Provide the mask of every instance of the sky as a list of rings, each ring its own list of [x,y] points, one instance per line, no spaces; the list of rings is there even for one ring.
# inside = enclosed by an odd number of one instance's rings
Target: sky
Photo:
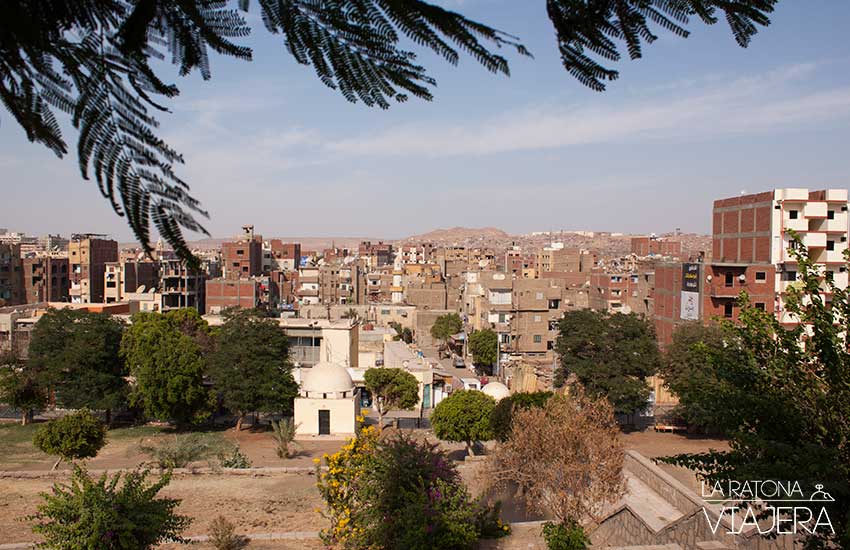
[[[589,230],[641,233],[673,231],[710,233],[712,200],[780,187],[843,188],[850,186],[850,46],[843,33],[850,24],[850,2],[781,0],[768,28],[760,31],[748,49],[739,48],[724,20],[709,28],[693,20],[687,40],[662,32],[640,60],[619,62],[620,77],[603,94],[586,89],[562,68],[544,0],[443,0],[439,3],[519,37],[535,57],[529,60],[506,49],[512,76],[493,75],[466,56],[456,68],[420,49],[420,59],[438,81],[431,103],[414,99],[384,111],[349,102],[315,78],[312,68],[294,64],[278,36],[267,33],[253,6],[248,16],[255,59],[249,63],[219,56],[212,59],[213,79],[204,82],[197,74],[175,80],[182,94],[169,104],[173,112],[160,114],[161,136],[184,155],[187,165],[177,168],[211,216],[203,224],[216,238],[232,235],[249,222],[265,236],[357,236],[393,239],[446,227],[497,227],[511,233],[554,230]],[[34,234],[84,232],[108,233],[122,241],[133,238],[123,218],[117,218],[92,181],[82,181],[74,154],[60,160],[42,146],[31,144],[5,110],[0,113],[0,227]],[[74,148],[76,133],[65,133]]]

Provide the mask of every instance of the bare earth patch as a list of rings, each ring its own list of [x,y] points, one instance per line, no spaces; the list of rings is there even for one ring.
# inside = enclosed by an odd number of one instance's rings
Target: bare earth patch
[[[169,486],[162,490],[161,495],[183,500],[177,511],[193,518],[193,523],[185,534],[189,536],[206,534],[210,523],[216,516],[223,515],[233,522],[240,533],[276,533],[300,531],[317,531],[324,527],[324,520],[316,510],[323,507],[313,475],[301,474],[276,474],[263,476],[191,475],[176,475]],[[39,493],[50,489],[52,481],[42,479],[22,480],[0,479],[0,538],[4,543],[27,542],[36,540],[28,523],[16,519],[34,513],[40,501]],[[301,541],[285,541],[296,549]]]

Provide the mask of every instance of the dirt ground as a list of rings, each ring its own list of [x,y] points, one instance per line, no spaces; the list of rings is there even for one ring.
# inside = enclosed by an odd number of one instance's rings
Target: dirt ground
[[[253,467],[312,467],[314,458],[320,457],[325,453],[335,453],[345,441],[320,439],[301,441],[296,444],[297,455],[285,460],[276,456],[275,443],[268,431],[253,431],[245,429],[238,433],[232,429],[209,434],[238,444],[242,453],[248,457]],[[110,430],[107,436],[107,444],[94,459],[87,461],[89,469],[120,469],[133,468],[151,459],[139,451],[139,443],[149,444],[175,435],[170,432],[150,426],[141,427]],[[31,441],[35,426],[23,428],[18,425],[0,425],[0,470],[49,470],[56,460],[34,448]],[[71,465],[61,464],[60,469],[69,470]],[[208,466],[207,460],[195,464],[199,466]]]
[[[306,474],[275,474],[262,476],[190,475],[176,475],[168,486],[162,490],[161,495],[182,500],[177,512],[192,517],[194,521],[185,534],[189,536],[206,534],[211,521],[218,515],[224,515],[236,525],[237,532],[248,534],[305,531],[318,531],[326,525],[318,511],[323,505],[315,484],[315,476]],[[39,494],[50,489],[53,481],[44,479],[15,480],[11,479],[0,479],[0,539],[3,543],[26,542],[34,540],[29,523],[17,519],[34,513],[40,500]],[[292,544],[299,541],[285,541]]]

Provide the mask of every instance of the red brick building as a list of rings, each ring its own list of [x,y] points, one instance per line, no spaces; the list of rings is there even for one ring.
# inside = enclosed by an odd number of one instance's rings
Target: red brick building
[[[23,276],[26,303],[53,302],[66,302],[70,301],[69,292],[69,258],[61,257],[38,256],[40,257],[24,258],[23,263]]]
[[[247,278],[262,275],[262,265],[263,249],[262,236],[254,235],[253,226],[243,226],[244,233],[239,240],[222,243],[222,260],[224,279],[234,279]]]
[[[23,268],[20,253],[20,244],[4,244],[0,243],[0,306],[5,305],[19,305],[25,302],[25,292],[23,276]]]
[[[262,293],[261,284],[257,279],[221,279],[211,279],[206,281],[206,312],[217,314],[223,310],[231,307],[251,309],[260,306]]]
[[[641,237],[633,237],[631,240],[631,253],[641,257],[657,255],[660,256],[681,257],[681,242],[667,239],[647,236]]]

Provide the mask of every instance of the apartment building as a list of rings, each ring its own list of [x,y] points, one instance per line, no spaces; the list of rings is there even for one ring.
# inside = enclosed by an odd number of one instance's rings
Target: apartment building
[[[70,287],[69,294],[71,303],[103,303],[105,299],[105,276],[107,263],[118,262],[118,243],[102,235],[90,234],[72,235],[68,246],[69,274]]]
[[[22,266],[26,303],[55,302],[69,302],[69,261],[67,257],[37,256],[22,259]]]
[[[785,311],[785,296],[789,287],[797,280],[797,262],[789,250],[793,246],[792,234],[796,232],[809,255],[824,277],[832,278],[840,288],[846,288],[848,281],[843,255],[848,246],[848,196],[846,188],[813,191],[803,188],[785,188],[766,192],[715,201],[713,212],[712,260],[706,280],[709,284],[709,295],[703,316],[721,315],[735,320],[739,312],[735,299],[742,290],[747,290],[752,301],[775,313],[780,323],[793,324],[800,321]],[[755,300],[758,294],[763,301]]]
[[[25,293],[23,273],[23,268],[20,251],[20,244],[0,243],[0,306],[7,305],[17,305],[25,302]]]
[[[158,264],[151,261],[125,259],[124,261],[112,262],[105,264],[104,285],[104,302],[109,303],[127,301],[127,293],[138,293],[143,286],[142,292],[159,287],[159,281]]]
[[[261,275],[263,271],[263,243],[262,236],[254,234],[254,228],[251,224],[242,227],[243,232],[236,240],[222,243],[221,251],[223,272],[223,276],[228,279],[248,278]]]
[[[370,241],[362,241],[358,248],[358,254],[361,259],[364,259],[368,268],[373,269],[383,266],[392,264],[394,260],[394,250],[391,244],[380,241],[373,243]]]
[[[607,311],[611,313],[634,313],[644,315],[651,319],[654,310],[653,291],[655,285],[654,272],[648,271],[633,272],[629,271],[621,272],[614,272],[598,271],[590,274],[589,306],[593,309]]]
[[[581,272],[581,250],[577,248],[565,248],[563,243],[552,243],[551,245],[541,249],[537,257],[537,269],[538,273],[548,272],[571,273]]]
[[[432,262],[435,249],[434,244],[429,242],[423,242],[421,243],[406,243],[399,245],[398,251],[401,257],[401,261],[405,264],[422,264]]]
[[[797,263],[790,253],[792,231],[798,234],[824,277],[831,277],[841,288],[846,287],[848,278],[843,259],[848,237],[848,211],[847,191],[843,189],[814,191],[793,188],[722,199],[714,202],[713,219],[712,260],[705,263],[672,262],[659,264],[656,268],[655,301],[656,330],[660,345],[667,346],[677,325],[687,321],[709,322],[713,319],[737,320],[741,311],[736,300],[744,290],[753,306],[773,314],[784,324],[792,325],[800,321],[784,311],[786,290],[798,279]]]
[[[238,308],[252,309],[260,306],[262,295],[261,282],[256,278],[229,279],[223,278],[205,280],[205,313],[220,314],[222,310],[233,307]]]
[[[300,243],[285,243],[278,239],[273,239],[268,242],[269,263],[268,261],[268,271],[296,271],[300,265],[302,253]]]

